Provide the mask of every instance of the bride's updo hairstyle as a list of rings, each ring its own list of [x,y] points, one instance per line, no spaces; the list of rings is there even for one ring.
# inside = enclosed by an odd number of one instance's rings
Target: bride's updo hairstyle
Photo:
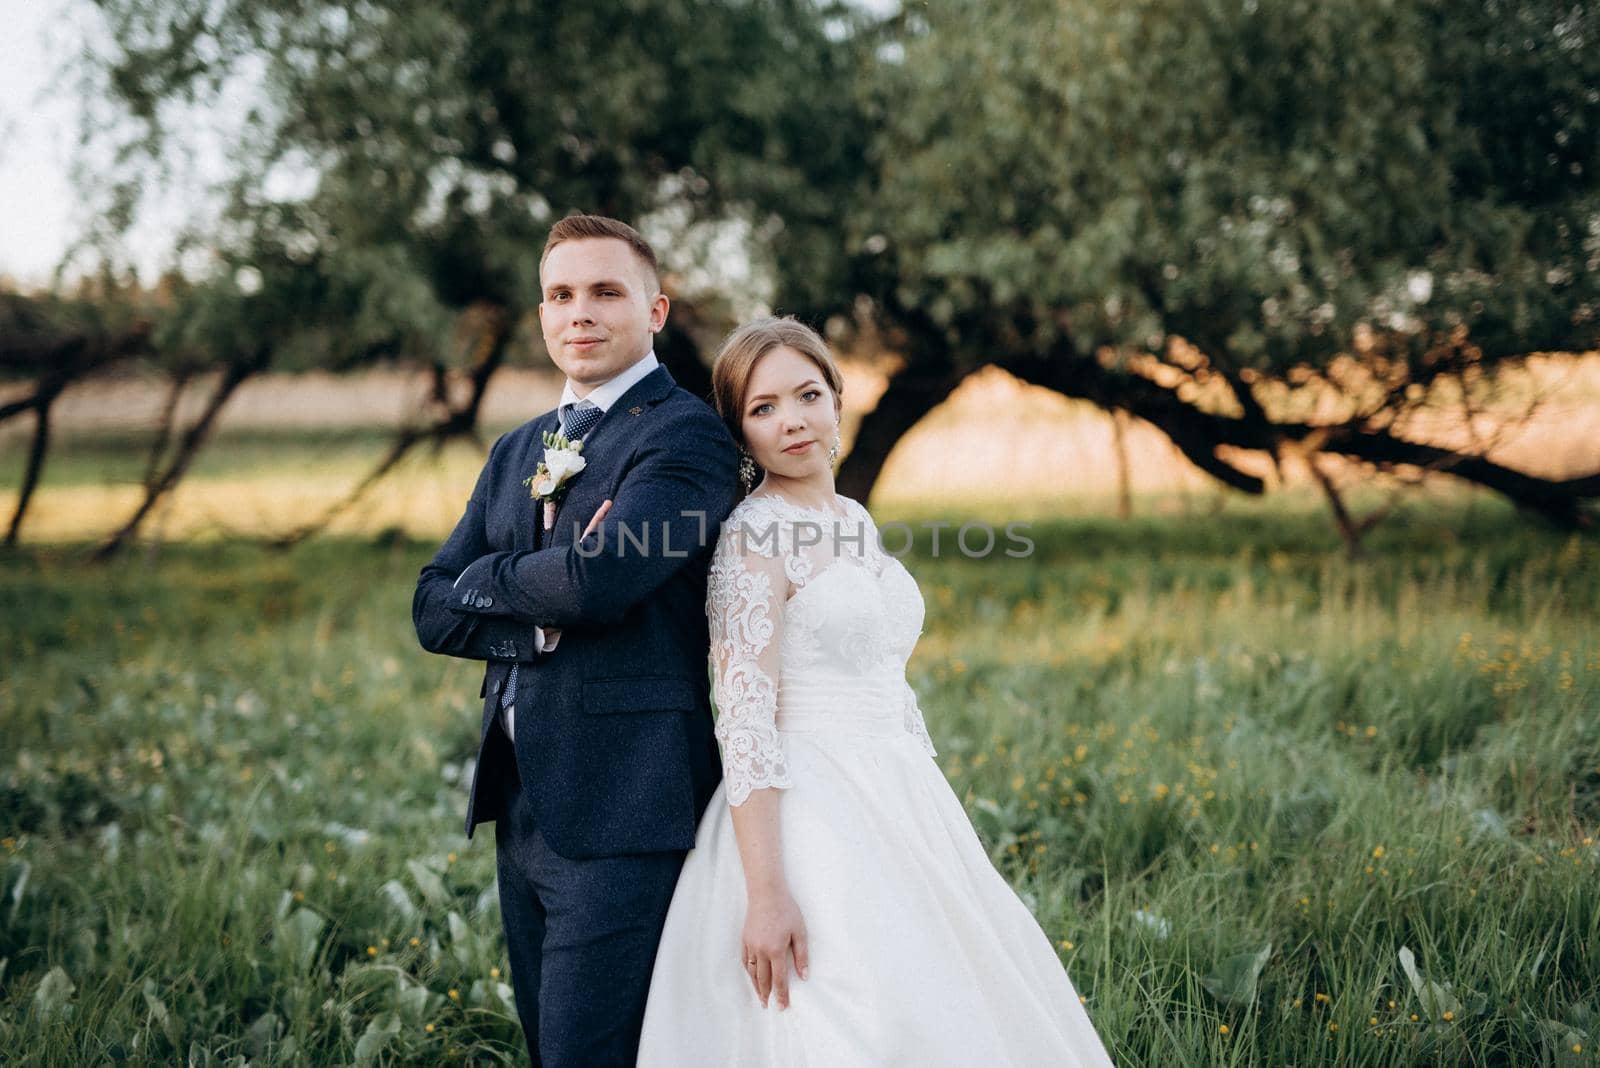
[[[843,387],[842,376],[825,342],[817,332],[791,316],[757,319],[738,327],[722,343],[712,369],[712,390],[715,407],[736,441],[743,447],[742,416],[744,401],[755,366],[762,357],[776,348],[786,346],[800,353],[816,364],[833,397],[835,414],[839,414]]]

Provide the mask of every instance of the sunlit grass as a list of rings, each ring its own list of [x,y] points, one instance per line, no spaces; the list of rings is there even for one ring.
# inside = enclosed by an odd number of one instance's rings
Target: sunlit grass
[[[1368,561],[1349,563],[1319,511],[1229,507],[1221,516],[1036,521],[1028,559],[933,554],[925,518],[997,520],[984,506],[953,516],[931,505],[889,512],[919,533],[907,563],[926,595],[928,620],[910,672],[946,772],[1003,872],[1036,910],[1119,1064],[1592,1064],[1600,1024],[1600,561],[1593,542],[1535,530],[1482,503],[1407,510],[1374,536]],[[176,544],[89,569],[74,546],[26,550],[0,564],[0,737],[0,1050],[21,1063],[343,1064],[367,1056],[405,1063],[514,1061],[521,1056],[493,891],[492,839],[462,839],[463,791],[479,718],[475,667],[421,653],[410,630],[409,593],[430,542],[370,533],[277,553],[244,543]],[[1417,983],[1402,970],[1401,948],[1414,954]]]

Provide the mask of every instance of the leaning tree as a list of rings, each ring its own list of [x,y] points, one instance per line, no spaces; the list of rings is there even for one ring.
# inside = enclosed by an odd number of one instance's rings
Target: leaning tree
[[[864,497],[897,439],[978,366],[996,362],[1024,379],[1152,422],[1201,468],[1234,488],[1262,491],[1234,451],[1342,457],[1381,469],[1446,470],[1562,523],[1583,523],[1596,478],[1543,479],[1409,432],[1416,412],[1479,397],[1478,377],[1541,350],[1588,349],[1596,338],[1598,100],[1594,16],[1547,0],[1451,5],[1439,0],[1258,5],[1182,0],[1031,0],[1003,6],[960,0],[880,14],[801,1],[646,0],[626,8],[517,0],[421,7],[385,0],[359,5],[297,0],[99,0],[119,44],[90,64],[105,75],[123,156],[106,202],[132,204],[148,175],[127,161],[164,159],[167,133],[195,103],[254,99],[233,149],[235,171],[218,221],[194,236],[214,257],[206,293],[271,330],[257,366],[357,368],[373,360],[409,356],[434,368],[434,403],[424,423],[403,429],[365,488],[415,445],[475,434],[480,400],[537,295],[535,253],[552,218],[579,207],[643,220],[662,234],[682,331],[661,345],[680,380],[704,389],[703,351],[741,307],[729,299],[730,263],[777,309],[874,332],[905,358],[840,471],[843,490]]]
[[[1600,327],[1600,27],[1587,6],[1546,0],[1246,3],[1186,0],[1040,0],[1006,5],[950,0],[898,18],[898,49],[867,88],[883,122],[873,145],[874,196],[851,215],[850,240],[882,326],[897,333],[909,360],[868,419],[840,477],[847,492],[864,493],[896,439],[978,364],[995,362],[1028,381],[1151,421],[1203,470],[1237,489],[1260,493],[1263,481],[1233,463],[1229,449],[1339,456],[1381,469],[1444,470],[1562,524],[1587,523],[1583,502],[1600,495],[1600,476],[1548,480],[1407,433],[1418,409],[1472,404],[1479,377],[1538,352],[1592,349]]]

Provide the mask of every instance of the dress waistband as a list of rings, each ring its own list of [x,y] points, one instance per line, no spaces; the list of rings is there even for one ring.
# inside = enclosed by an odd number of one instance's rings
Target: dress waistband
[[[812,680],[796,685],[782,685],[778,697],[775,724],[780,731],[821,731],[888,736],[904,732],[902,688],[897,680],[858,679]]]
[[[848,715],[835,712],[788,712],[780,711],[775,718],[775,727],[782,733],[808,733],[812,732],[890,737],[906,733],[903,721],[898,717]]]

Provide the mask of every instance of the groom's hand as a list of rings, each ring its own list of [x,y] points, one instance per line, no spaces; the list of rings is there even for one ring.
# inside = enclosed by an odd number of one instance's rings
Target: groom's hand
[[[612,506],[612,499],[606,499],[601,504],[578,539],[580,542],[594,531]],[[561,629],[557,627],[544,629],[544,638],[552,650],[556,641],[562,633]]]

